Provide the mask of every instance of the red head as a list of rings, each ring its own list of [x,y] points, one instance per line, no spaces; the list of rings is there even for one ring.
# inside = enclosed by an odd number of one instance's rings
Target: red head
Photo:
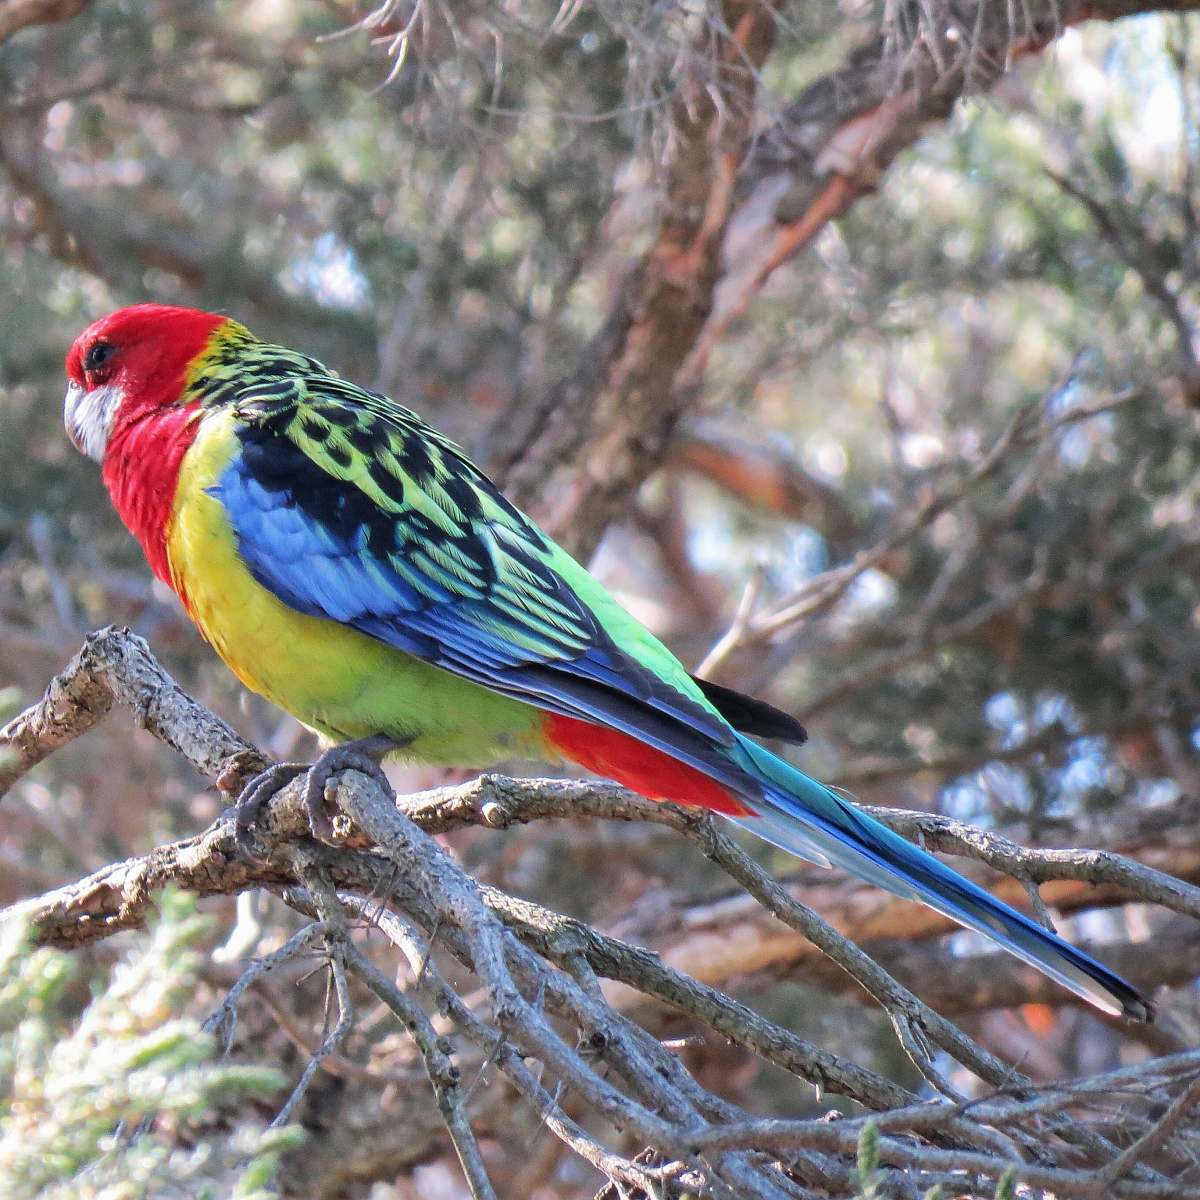
[[[79,449],[101,463],[113,434],[180,400],[188,364],[205,349],[212,334],[227,319],[219,315],[183,307],[143,304],[118,310],[94,322],[74,341],[64,364],[69,380],[64,417],[69,436]]]
[[[102,464],[103,479],[122,518],[141,543],[156,575],[173,586],[166,541],[182,459],[197,433],[196,406],[183,403],[188,366],[207,349],[215,332],[228,322],[220,315],[185,308],[146,304],[121,309],[93,323],[74,342],[65,362],[69,383],[65,404],[65,423],[72,440],[79,449]]]

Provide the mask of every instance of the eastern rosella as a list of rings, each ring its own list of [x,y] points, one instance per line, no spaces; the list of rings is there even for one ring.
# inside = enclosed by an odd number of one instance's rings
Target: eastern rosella
[[[795,723],[766,705],[692,677],[669,650],[622,608],[587,571],[506,500],[459,448],[404,407],[346,381],[308,356],[260,340],[231,318],[190,309],[143,304],[102,317],[78,337],[67,356],[66,426],[76,446],[99,462],[111,498],[159,577],[173,588],[203,635],[240,680],[333,741],[402,746],[407,758],[428,763],[480,766],[511,758],[566,759],[651,797],[714,810],[805,860],[845,870],[898,896],[918,900],[993,941],[1107,1012],[1146,1021],[1152,1008],[1127,981],[961,876],[744,735],[803,737]]]

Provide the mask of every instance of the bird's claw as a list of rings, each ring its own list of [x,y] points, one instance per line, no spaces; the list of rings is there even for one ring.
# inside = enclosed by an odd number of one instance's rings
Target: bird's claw
[[[327,811],[326,794],[328,784],[334,775],[347,770],[355,770],[375,780],[389,796],[393,794],[392,786],[376,757],[397,748],[396,740],[380,736],[367,738],[334,746],[323,752],[309,769],[304,794],[304,800],[312,835],[319,841],[331,841],[334,830]]]
[[[242,790],[233,808],[235,842],[242,855],[253,862],[261,862],[261,857],[253,831],[261,810],[268,801],[288,784],[309,769],[306,763],[276,763],[251,778]]]
[[[275,764],[252,778],[243,790],[234,808],[235,838],[239,850],[252,861],[262,861],[253,834],[253,828],[262,809],[269,799],[302,774],[307,773],[303,797],[312,836],[319,841],[332,841],[334,830],[327,811],[326,790],[333,776],[345,770],[356,770],[373,779],[391,796],[392,787],[377,758],[403,744],[383,734],[333,746],[321,753],[311,765],[294,763]]]

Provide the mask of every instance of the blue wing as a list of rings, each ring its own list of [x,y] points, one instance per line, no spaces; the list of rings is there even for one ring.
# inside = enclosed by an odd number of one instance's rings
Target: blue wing
[[[455,447],[398,406],[332,378],[271,384],[269,397],[251,387],[235,399],[240,450],[211,492],[225,507],[243,560],[257,581],[293,609],[349,626],[446,670],[549,711],[613,726],[699,768],[737,791],[759,789],[726,755],[735,733],[699,692],[689,696],[654,674],[615,644],[590,607],[556,570],[553,559],[563,553],[507,501]]]

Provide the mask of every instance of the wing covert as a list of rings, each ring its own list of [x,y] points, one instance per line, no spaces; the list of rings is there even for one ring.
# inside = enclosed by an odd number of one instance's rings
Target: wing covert
[[[551,711],[612,725],[678,755],[681,734],[696,742],[691,755],[711,770],[710,753],[730,744],[733,733],[679,666],[686,685],[676,687],[620,648],[593,609],[558,570],[565,555],[501,495],[451,441],[427,426],[412,411],[312,367],[284,376],[252,379],[231,399],[240,450],[212,491],[224,506],[237,536],[239,553],[257,581],[297,611],[338,621],[456,674]]]

